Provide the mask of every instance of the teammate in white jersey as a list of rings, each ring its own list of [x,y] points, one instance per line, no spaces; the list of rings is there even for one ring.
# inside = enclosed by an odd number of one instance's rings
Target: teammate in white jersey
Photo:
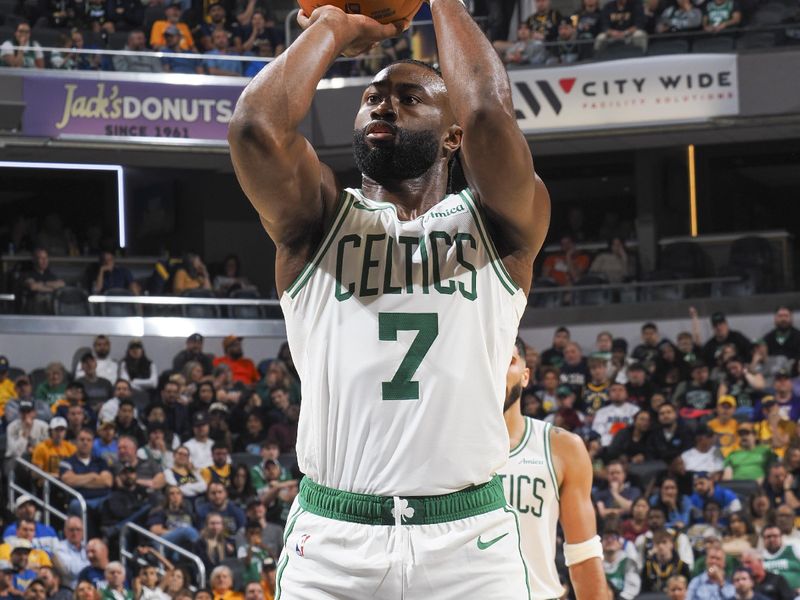
[[[563,590],[555,565],[557,525],[560,520],[565,539],[565,555],[576,600],[594,599],[607,587],[602,565],[602,547],[596,531],[596,521],[591,497],[592,469],[588,454],[579,437],[547,423],[521,415],[520,400],[522,391],[529,383],[530,371],[525,365],[525,344],[518,338],[507,374],[504,412],[511,445],[508,464],[499,471],[508,503],[519,513],[523,553],[527,561],[532,599],[562,598]]]
[[[355,55],[400,32],[407,24],[381,25],[366,17],[325,5],[298,19],[305,32],[248,85],[237,105],[228,136],[238,179],[276,245],[276,277],[291,349],[304,389],[297,444],[298,464],[306,476],[287,522],[285,548],[279,562],[277,599],[396,599],[531,598],[520,548],[517,515],[507,507],[496,471],[506,461],[508,444],[502,413],[505,372],[531,283],[533,262],[546,236],[549,219],[549,194],[535,174],[528,145],[517,125],[508,77],[497,55],[460,0],[430,0],[442,72],[416,62],[399,62],[379,72],[363,93],[354,128],[354,155],[362,176],[361,189],[342,189],[299,131],[320,80],[339,54]],[[448,196],[451,168],[457,155],[465,173],[469,189]]]

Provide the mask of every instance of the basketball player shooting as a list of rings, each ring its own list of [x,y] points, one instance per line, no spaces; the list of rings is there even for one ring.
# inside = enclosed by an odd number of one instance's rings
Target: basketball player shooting
[[[519,513],[522,536],[522,547],[529,571],[531,595],[534,600],[561,598],[563,593],[555,563],[557,525],[560,521],[565,538],[564,553],[576,600],[593,600],[607,586],[602,564],[602,546],[596,531],[596,518],[591,498],[592,468],[588,454],[579,437],[542,421],[523,416],[520,409],[522,390],[528,385],[530,373],[525,364],[525,345],[518,339],[508,368],[504,411],[511,447],[508,464],[499,471],[508,503]]]
[[[239,181],[276,246],[276,279],[292,354],[302,381],[303,403],[297,441],[298,463],[305,476],[285,527],[285,547],[278,564],[276,598],[283,600],[360,599],[450,600],[476,598],[531,599],[528,571],[521,553],[518,516],[507,507],[497,471],[508,459],[508,438],[503,419],[504,378],[531,283],[534,260],[546,236],[550,210],[547,190],[535,175],[530,150],[515,120],[508,77],[499,58],[459,0],[433,0],[431,6],[442,68],[441,74],[422,63],[398,62],[379,72],[363,93],[355,120],[353,143],[355,161],[363,176],[361,189],[342,189],[297,128],[310,109],[317,85],[337,56],[356,54],[399,32],[405,24],[387,25],[325,5],[298,19],[306,31],[250,83],[240,98],[229,131],[232,158]],[[458,153],[469,187],[456,195],[448,193],[449,170]]]

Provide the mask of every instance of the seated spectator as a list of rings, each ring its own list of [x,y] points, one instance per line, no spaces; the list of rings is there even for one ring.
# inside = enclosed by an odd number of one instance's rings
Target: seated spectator
[[[734,355],[741,357],[742,360],[747,360],[750,356],[752,344],[748,338],[738,331],[732,330],[730,328],[725,315],[721,312],[714,312],[711,317],[711,322],[714,333],[712,337],[706,342],[702,349],[703,358],[706,363],[710,365],[716,364],[719,352],[726,344],[732,344],[736,347]],[[705,5],[707,11],[710,5],[715,5],[717,0],[712,0]],[[733,0],[724,0],[728,4],[733,5]],[[706,20],[704,17],[704,25]]]
[[[38,419],[34,404],[31,400],[24,400],[19,403],[19,418],[11,422],[6,429],[6,449],[5,456],[8,461],[16,458],[27,457],[37,445],[45,441],[49,436],[48,422]]]
[[[267,431],[267,437],[278,442],[282,453],[287,453],[294,452],[296,444],[300,411],[300,407],[296,405],[289,405],[288,402],[282,408],[283,413],[282,417],[272,424]]]
[[[210,75],[227,76],[232,76],[237,77],[242,75],[241,62],[237,60],[227,60],[223,58],[205,58],[202,63],[206,73]],[[213,48],[204,52],[206,57],[221,56],[231,56],[235,55],[235,51],[231,48],[228,33],[223,30],[219,29],[214,31],[211,37],[213,45]]]
[[[206,568],[210,571],[224,560],[235,557],[236,553],[236,546],[232,539],[227,537],[222,515],[214,512],[209,512],[202,521],[206,524],[200,532],[200,537],[193,547],[193,551],[203,562]]]
[[[628,394],[629,401],[637,405],[641,408],[650,409],[650,401],[655,392],[653,384],[649,381],[647,371],[644,365],[639,362],[632,362],[625,367],[625,377],[627,381],[625,384]],[[657,416],[657,411],[651,411],[654,417]]]
[[[31,27],[29,23],[23,20],[17,26],[13,38],[5,41],[0,46],[0,62],[5,66],[19,68],[34,68],[41,69],[45,67],[44,54],[39,43],[31,40]],[[19,49],[14,47],[29,47],[30,49]]]
[[[40,469],[52,475],[59,476],[62,461],[73,455],[76,451],[76,447],[70,442],[65,439],[67,426],[67,420],[61,417],[54,417],[49,424],[49,438],[38,444],[34,449],[32,455],[32,463]]]
[[[666,527],[682,531],[687,527],[691,520],[692,504],[688,497],[681,493],[677,479],[671,476],[668,476],[663,479],[656,495],[651,498],[651,505],[660,507],[666,516]]]
[[[161,73],[163,69],[161,60],[155,56],[135,55],[115,55],[112,60],[114,66],[114,70],[121,72],[156,73]],[[134,29],[128,34],[127,43],[124,50],[134,52],[147,52],[145,33],[139,29]]]
[[[147,426],[148,441],[146,445],[139,447],[137,451],[137,458],[143,461],[151,461],[157,465],[163,471],[170,469],[174,463],[174,455],[167,444],[165,435],[166,431],[165,424],[158,422],[153,422]]]
[[[662,337],[656,324],[652,322],[645,322],[641,328],[641,343],[635,347],[632,353],[632,358],[642,364],[646,370],[648,374],[652,376],[655,371],[657,362],[659,357],[659,347],[666,339]]]
[[[753,374],[746,370],[741,357],[735,356],[724,362],[725,374],[719,386],[719,395],[733,395],[737,401],[737,414],[741,414],[747,417],[754,417],[752,410],[755,404],[755,399],[758,393],[765,388],[764,376],[758,373]]]
[[[601,13],[601,33],[597,35],[595,42],[595,51],[602,51],[609,43],[620,42],[634,45],[646,51],[648,38],[645,30],[644,16],[641,4],[632,0],[614,0],[603,7]]]
[[[43,248],[36,248],[33,253],[33,268],[23,275],[23,286],[26,292],[24,303],[26,312],[34,314],[53,314],[53,292],[65,286],[65,282],[55,274],[49,265],[49,256],[47,250]]]
[[[592,262],[588,273],[604,275],[610,283],[621,283],[632,278],[635,274],[635,263],[627,254],[623,240],[617,237],[610,240],[608,250],[598,254]],[[597,5],[596,0],[589,0],[594,4],[595,8],[594,14],[600,14],[596,9]],[[587,43],[583,47],[590,48]]]
[[[614,596],[626,600],[632,600],[637,597],[641,589],[641,579],[638,566],[635,561],[623,551],[623,539],[616,527],[607,525],[602,537],[603,557],[602,562],[607,581],[614,591]]]
[[[786,544],[780,529],[776,526],[768,525],[762,532],[763,548],[762,555],[765,571],[784,577],[791,588],[795,590],[800,588],[800,553],[794,545]]]
[[[738,424],[737,432],[739,440],[739,447],[730,453],[725,460],[725,466],[723,476],[723,480],[755,480],[760,483],[766,475],[766,468],[771,456],[771,449],[767,446],[756,443],[754,428],[752,423],[743,422]]]
[[[769,465],[766,477],[762,483],[762,488],[767,495],[773,508],[776,508],[781,505],[787,503],[790,492],[790,488],[791,480],[788,478],[785,466],[779,462],[774,462]]]
[[[97,335],[93,342],[93,354],[96,360],[96,370],[97,376],[112,382],[117,380],[119,371],[119,363],[110,357],[111,346],[109,337],[105,335]],[[79,379],[85,376],[83,361],[76,365],[75,378]]]
[[[118,437],[129,436],[136,440],[137,445],[142,445],[147,441],[142,427],[135,416],[135,408],[133,402],[129,399],[124,398],[119,401],[119,406],[116,418],[114,420]],[[119,391],[119,381],[116,387]]]
[[[231,369],[233,380],[248,385],[254,385],[259,379],[259,374],[252,360],[244,357],[242,346],[242,338],[232,335],[225,337],[222,343],[224,352],[223,356],[216,357],[213,362],[214,368],[222,364],[226,365]]]
[[[83,376],[76,379],[76,382],[82,384],[83,386],[89,408],[94,412],[97,412],[101,406],[105,407],[107,402],[113,397],[115,391],[111,381],[98,375],[97,370],[97,361],[92,353],[87,352],[81,359],[80,364],[83,372]],[[103,420],[112,421],[117,414],[109,414],[108,410]]]
[[[144,20],[144,7],[142,3],[136,0],[109,0],[107,10],[107,16],[109,25],[113,27],[113,31],[121,32],[128,31],[135,31],[142,27]]]
[[[97,509],[109,497],[113,483],[113,476],[107,464],[102,460],[92,456],[92,449],[94,441],[94,432],[88,428],[83,428],[76,439],[76,453],[60,462],[60,479],[67,485],[74,488],[83,498],[88,509]],[[70,501],[70,510],[72,514],[80,514],[80,506],[77,499]]]
[[[797,423],[800,418],[800,398],[793,389],[791,376],[789,370],[778,370],[774,376],[774,398],[780,410],[781,417]]]
[[[74,594],[75,600],[101,600],[100,592],[98,590],[90,581],[80,581],[77,585]]]
[[[165,471],[165,480],[168,485],[179,487],[184,497],[191,501],[205,493],[207,489],[207,485],[200,472],[192,463],[190,459],[190,450],[185,446],[180,446],[174,452],[174,462],[172,467]]]
[[[688,579],[690,575],[690,569],[680,558],[676,552],[674,540],[671,534],[666,529],[661,529],[653,533],[653,554],[646,558],[642,575],[642,592],[667,592],[667,580],[672,576],[679,575]]]
[[[246,415],[245,430],[238,436],[234,445],[234,452],[247,452],[259,456],[261,443],[267,438],[267,434],[263,426],[263,421],[260,415],[256,412],[251,412]],[[254,398],[259,398],[255,394]]]
[[[237,555],[244,567],[244,579],[246,583],[260,582],[262,567],[268,560],[272,560],[270,552],[264,547],[262,539],[262,526],[260,522],[256,521],[247,521],[244,528],[245,532],[245,544],[237,544]]]
[[[557,35],[557,29],[561,16],[558,11],[552,8],[550,0],[535,0],[535,12],[529,16],[526,20],[532,32],[533,39],[542,42],[551,42],[555,40]]]
[[[208,0],[207,6],[208,16],[206,20],[199,27],[200,46],[207,52],[211,50],[220,48],[220,42],[214,39],[214,33],[220,31],[225,33],[227,42],[224,48],[231,48],[234,54],[241,54],[243,34],[240,26],[235,20],[229,19],[225,6],[221,0]]]
[[[52,408],[55,403],[63,398],[65,394],[67,386],[67,382],[65,376],[65,368],[61,363],[53,362],[47,365],[45,372],[46,380],[39,385],[35,392],[35,398],[46,401]]]
[[[278,28],[270,25],[262,9],[257,9],[253,11],[249,26],[242,33],[243,44],[241,49],[245,52],[250,52],[255,50],[265,42],[271,53],[270,56],[279,56],[285,48],[285,42],[284,37]],[[242,290],[252,286],[248,280],[241,276],[239,258],[235,255],[230,255],[223,260],[223,273],[215,278],[214,289],[219,293],[226,295],[232,290],[232,286],[240,285]],[[398,39],[408,43],[404,35]],[[218,290],[218,277],[220,286]],[[394,50],[396,46],[390,46]]]
[[[173,371],[182,371],[185,365],[189,362],[198,362],[202,367],[203,375],[211,375],[213,367],[213,355],[204,353],[203,348],[204,339],[202,335],[198,333],[194,333],[187,338],[185,349],[176,354],[173,360]]]
[[[37,505],[34,501],[32,496],[25,494],[18,497],[14,503],[14,515],[16,520],[8,525],[3,531],[2,537],[5,542],[17,537],[17,523],[21,520],[26,520],[34,522],[34,533],[32,538],[30,538],[33,548],[43,549],[52,554],[54,548],[58,540],[57,532],[50,526],[37,521]]]
[[[93,268],[96,272],[90,279],[90,283],[89,287],[94,294],[103,294],[110,289],[127,289],[133,294],[138,294],[140,290],[131,273],[126,267],[116,265],[116,258],[113,252],[107,251],[101,251],[98,264]]]
[[[52,562],[50,556],[51,547],[47,549],[37,548],[35,542],[37,541],[35,536],[37,523],[34,520],[27,517],[23,517],[17,520],[16,525],[15,535],[8,537],[3,544],[0,544],[0,560],[7,562],[10,560],[11,554],[14,548],[25,546],[28,552],[28,559],[27,564],[28,568],[35,570],[42,566],[52,566]]]
[[[755,532],[759,538],[763,529],[773,518],[769,496],[763,490],[759,490],[749,496],[748,501],[748,519],[753,526]],[[786,533],[792,533],[793,529],[797,535],[791,535],[792,542],[800,541],[800,531],[794,530],[794,512],[791,508],[788,509],[789,529]],[[783,532],[784,530],[780,523],[781,515],[780,510],[773,516]]]
[[[301,392],[299,382],[292,374],[284,361],[277,359],[271,361],[268,366],[262,380],[256,385],[256,391],[261,397],[264,402],[268,404],[270,399],[271,391],[276,388],[282,387],[288,390],[291,403],[299,403],[301,398]]]
[[[694,447],[683,452],[681,456],[688,472],[708,472],[713,479],[717,480],[721,477],[724,466],[724,460],[719,450],[715,445],[715,437],[713,431],[705,425],[699,425],[695,431],[695,440]]]
[[[265,548],[272,556],[278,556],[283,546],[283,528],[277,524],[267,521],[267,509],[262,502],[254,498],[247,502],[245,513],[246,517],[247,523],[255,522],[259,524],[261,529],[261,547]],[[237,533],[235,537],[235,542],[237,548],[245,544],[247,540],[245,528],[241,528]]]
[[[690,364],[690,380],[682,380],[675,386],[671,401],[680,408],[680,414],[686,418],[695,418],[703,415],[714,408],[718,395],[717,384],[710,379],[710,373],[707,365],[701,361],[696,361]]]
[[[188,290],[200,289],[211,290],[211,285],[207,269],[198,254],[191,253],[187,253],[184,257],[182,266],[176,271],[173,281],[173,290],[175,294],[181,294]]]
[[[5,571],[11,573],[11,584],[10,588],[7,592],[8,597],[19,597],[36,577],[36,571],[32,569],[28,566],[28,561],[31,550],[31,543],[27,540],[15,539],[13,545],[10,549],[10,554],[5,566]]]
[[[707,472],[697,472],[694,476],[694,492],[690,497],[692,504],[698,512],[702,512],[707,501],[714,500],[721,506],[724,517],[742,509],[741,503],[735,493],[728,489],[716,484]]]
[[[658,424],[651,433],[648,440],[648,458],[654,460],[663,460],[669,462],[691,447],[693,440],[693,434],[679,421],[675,407],[671,404],[665,403],[658,408]]]
[[[211,482],[208,486],[205,501],[199,499],[196,504],[197,516],[200,521],[205,521],[206,516],[210,513],[216,513],[222,516],[224,523],[224,532],[227,537],[233,537],[238,530],[244,525],[245,521],[244,511],[235,504],[229,500],[227,489],[224,485],[218,482]]]
[[[549,423],[567,430],[573,432],[583,427],[586,416],[581,412],[575,409],[576,400],[576,396],[573,388],[567,385],[560,385],[556,391],[557,404],[554,411],[546,416],[544,420]],[[592,434],[597,435],[598,447],[602,448],[600,441],[599,435],[592,431]]]
[[[64,538],[56,543],[53,554],[54,560],[62,577],[63,584],[70,589],[74,589],[78,581],[79,574],[90,565],[87,555],[87,546],[83,541],[84,528],[82,518],[75,516],[69,516],[66,520],[64,526]]]
[[[135,438],[126,435],[119,438],[118,445],[118,456],[114,469],[118,475],[122,467],[132,467],[136,474],[136,484],[142,486],[147,489],[149,493],[154,493],[163,488],[166,484],[166,480],[165,475],[160,466],[156,461],[149,459],[140,459],[137,453],[137,443]]]
[[[785,578],[779,575],[769,572],[765,570],[763,561],[759,553],[754,550],[749,550],[742,553],[741,560],[742,567],[749,570],[752,575],[755,586],[755,591],[762,595],[769,600],[793,600],[796,594],[789,586]]]
[[[166,56],[161,58],[163,70],[170,73],[189,74],[204,74],[202,61],[184,57],[178,57]],[[184,49],[181,47],[183,40],[183,35],[178,27],[174,25],[170,25],[163,31],[163,37],[165,41],[165,45],[157,47],[160,52],[168,54],[195,53],[195,49]]]
[[[62,576],[53,566],[48,567],[40,567],[37,572],[37,579],[43,583],[45,596],[48,600],[73,600],[74,596],[73,590],[62,583]]]
[[[179,546],[189,547],[199,540],[199,532],[194,528],[195,514],[191,502],[185,498],[180,488],[174,485],[167,485],[165,489],[165,495],[161,504],[151,509],[146,521],[146,525],[151,532]]]
[[[652,380],[666,395],[671,395],[678,384],[683,381],[689,378],[689,370],[688,365],[675,345],[671,341],[664,340],[658,344],[658,353],[655,360],[655,366],[652,376]],[[689,418],[696,418],[697,415],[693,415]]]
[[[15,383],[8,375],[10,366],[8,358],[4,356],[0,356],[0,416],[2,416],[7,403],[12,399],[17,397],[17,389]]]
[[[96,420],[94,412],[86,405],[85,398],[85,391],[82,384],[74,381],[67,384],[64,397],[56,402],[51,408],[54,412],[55,416],[61,416],[66,418],[68,423],[67,434],[67,439],[74,442],[81,428],[85,426],[94,427]]]
[[[710,0],[704,4],[703,27],[704,30],[711,33],[719,33],[723,31],[737,28],[742,20],[742,13],[738,3],[734,0]]]
[[[668,6],[661,14],[656,25],[656,33],[680,33],[700,30],[702,27],[703,15],[701,9],[693,5],[691,0],[676,0],[676,4],[672,6]]]
[[[211,573],[210,580],[210,585],[214,598],[220,600],[244,600],[244,595],[233,589],[233,574],[230,568],[224,565],[220,565],[215,567]]]
[[[109,564],[108,547],[103,540],[96,538],[92,538],[87,542],[86,549],[86,554],[89,565],[78,574],[78,582],[87,581],[100,591],[106,587],[105,574],[105,568]]]
[[[735,599],[735,588],[726,578],[725,568],[726,564],[726,555],[720,546],[710,546],[707,551],[706,558],[706,570],[691,580],[687,597],[691,599]]]
[[[127,585],[125,568],[120,562],[114,561],[108,563],[104,570],[104,579],[106,584],[101,593],[101,600],[134,600],[133,594]]]
[[[551,347],[544,351],[541,355],[540,360],[542,367],[551,366],[558,369],[563,365],[564,359],[563,353],[566,346],[571,340],[569,329],[562,326],[555,330]]]
[[[593,415],[602,408],[609,405],[609,388],[611,383],[608,375],[607,362],[601,355],[591,354],[586,363],[589,373],[589,381],[585,383],[583,390],[581,401],[581,407],[588,415]],[[610,435],[603,440],[604,445],[610,444]],[[605,429],[605,422],[603,425]]]
[[[706,503],[702,513],[702,519],[698,520],[687,529],[686,533],[694,550],[698,553],[699,557],[694,566],[693,574],[696,575],[703,571],[705,564],[704,559],[704,555],[710,544],[717,544],[721,546],[721,542],[724,526],[720,524],[720,520],[722,513],[721,507],[718,502],[709,499]]]
[[[581,8],[573,17],[573,22],[577,31],[578,39],[582,41],[587,40],[594,40],[600,30],[601,13],[598,0],[581,0]],[[593,44],[581,44],[587,46],[590,52]]]
[[[139,574],[133,581],[133,593],[135,600],[171,600],[173,596],[166,592],[166,582],[170,579],[170,575],[174,568],[171,562],[164,557],[153,548],[146,546],[141,546],[138,550],[139,554],[148,562],[140,567]],[[159,566],[148,561],[148,555],[163,566],[165,572],[163,576],[159,575]]]
[[[521,22],[518,27],[516,41],[512,42],[504,41],[494,41],[494,47],[500,52],[503,63],[508,67],[516,65],[542,64],[546,61],[547,55],[546,49],[542,41],[533,39],[530,25],[526,22]]]
[[[678,554],[682,561],[691,568],[695,564],[694,555],[691,543],[687,535],[672,528],[666,528],[666,512],[659,506],[651,506],[647,515],[648,530],[637,537],[634,543],[638,564],[644,565],[646,559],[653,554],[653,536],[655,531],[662,529],[666,529],[673,537]]]
[[[569,236],[563,236],[560,242],[561,252],[547,256],[544,261],[542,268],[542,277],[553,279],[559,285],[563,286],[572,285],[586,273],[590,265],[590,260],[588,255],[577,249],[574,240]]]
[[[209,485],[213,482],[223,483],[221,484],[227,488],[231,485],[232,471],[228,446],[215,442],[212,447],[212,463],[201,470],[201,474],[207,485]]]
[[[148,514],[153,506],[154,499],[150,487],[146,487],[137,480],[137,471],[135,466],[127,464],[120,467],[114,481],[114,487],[107,499],[103,504],[100,516],[101,529],[106,539],[114,539],[120,532],[123,526],[130,522],[139,522]]]
[[[158,370],[154,362],[148,358],[145,352],[141,339],[133,339],[129,342],[127,351],[120,364],[120,369],[119,378],[131,382],[131,386],[134,390],[145,391],[153,390],[156,386],[158,382]]]
[[[793,326],[793,317],[791,309],[786,306],[780,306],[776,311],[774,317],[775,328],[766,334],[764,338],[770,356],[782,356],[789,360],[797,361],[800,357],[800,331]]]
[[[624,465],[618,461],[611,461],[606,468],[608,483],[607,488],[596,493],[594,499],[598,513],[603,520],[612,517],[620,518],[629,515],[632,504],[641,494],[641,490],[627,481],[627,475]]]
[[[752,550],[757,545],[757,540],[752,526],[743,512],[737,512],[730,515],[727,529],[722,539],[722,547],[726,554],[738,559],[742,553],[748,550]]]
[[[733,576],[732,581],[736,594],[736,599],[749,600],[769,600],[767,597],[755,591],[755,581],[753,573],[746,568],[740,567],[735,570]]]
[[[153,48],[160,48],[164,46],[173,47],[165,35],[167,29],[175,27],[178,34],[172,33],[175,44],[182,52],[196,51],[195,45],[191,31],[186,23],[181,21],[181,7],[182,5],[180,0],[171,0],[165,3],[165,19],[157,20],[153,23],[150,35],[150,46]],[[170,69],[168,69],[173,72],[180,72]]]
[[[610,403],[595,412],[592,429],[601,435],[601,443],[606,447],[613,442],[614,437],[632,425],[636,414],[640,412],[637,406],[627,401],[627,391],[624,385],[617,383],[612,383],[609,389],[609,397]]]
[[[648,531],[647,517],[650,505],[647,499],[643,497],[639,497],[633,502],[630,513],[630,517],[622,522],[621,527],[621,533],[624,539],[630,542],[635,542],[638,536]]]
[[[666,593],[669,600],[687,600],[688,596],[688,579],[681,575],[673,575],[667,579]]]
[[[763,397],[755,410],[760,409],[762,419],[755,423],[755,431],[757,442],[762,445],[769,446],[774,454],[779,458],[783,458],[788,447],[796,439],[797,427],[795,422],[783,416],[781,410],[773,396],[768,395]]]
[[[10,424],[20,417],[20,407],[23,402],[29,402],[34,406],[35,418],[49,423],[52,416],[49,405],[45,400],[41,400],[34,397],[29,377],[26,375],[21,375],[14,381],[15,395],[5,405],[0,407],[0,414],[2,414],[3,420],[6,424]],[[1,364],[4,357],[0,357],[0,366]]]
[[[131,399],[133,394],[133,390],[129,381],[125,379],[117,379],[110,395],[100,408],[98,414],[98,419],[101,423],[115,420],[117,416],[122,402]],[[133,414],[136,415],[135,409]]]
[[[647,410],[640,410],[634,415],[632,425],[623,429],[614,435],[610,445],[605,449],[605,457],[610,460],[616,459],[624,456],[631,464],[639,464],[644,462],[647,451],[647,444],[652,422],[650,414]]]

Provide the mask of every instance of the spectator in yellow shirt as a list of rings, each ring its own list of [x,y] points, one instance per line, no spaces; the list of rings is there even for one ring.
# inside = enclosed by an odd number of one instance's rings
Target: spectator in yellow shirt
[[[33,520],[26,518],[20,518],[17,524],[16,536],[5,538],[9,541],[0,545],[0,561],[10,561],[11,555],[14,548],[21,547],[26,547],[30,549],[28,557],[28,569],[35,570],[43,566],[54,566],[49,555],[45,550],[33,547],[33,541],[35,534],[36,524]]]
[[[736,409],[736,400],[733,396],[725,395],[718,399],[716,409],[716,417],[707,423],[708,427],[717,435],[717,441],[722,455],[727,458],[728,455],[735,450],[739,449],[739,444],[737,432],[738,423],[734,416]]]
[[[207,269],[198,255],[191,253],[187,253],[184,258],[183,265],[179,268],[175,274],[173,284],[173,290],[175,294],[181,294],[187,290],[200,289],[211,290],[212,288]]]
[[[181,34],[181,38],[179,46],[182,51],[195,51],[195,46],[191,32],[187,24],[180,21],[181,13],[181,4],[180,0],[173,0],[168,2],[165,8],[166,19],[158,20],[154,22],[151,30],[150,45],[153,48],[160,48],[167,45],[164,35],[164,33],[168,27],[173,26],[177,27]]]
[[[0,356],[0,416],[2,416],[7,402],[16,397],[16,388],[14,382],[8,377],[9,367],[10,367],[8,359],[4,356]]]
[[[49,422],[50,437],[37,445],[34,449],[32,455],[32,461],[34,465],[50,474],[57,476],[59,475],[60,464],[62,460],[71,456],[76,452],[76,447],[71,443],[65,439],[67,426],[66,418],[61,417],[55,417]]]

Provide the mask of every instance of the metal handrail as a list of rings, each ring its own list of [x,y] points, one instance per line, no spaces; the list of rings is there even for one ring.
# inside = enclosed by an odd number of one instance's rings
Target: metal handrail
[[[247,306],[280,306],[280,301],[272,299],[211,298],[176,296],[119,296],[89,295],[88,302],[95,304],[125,304],[158,305],[214,305]]]
[[[186,557],[196,565],[198,574],[198,583],[200,589],[205,588],[206,584],[206,571],[205,566],[202,561],[198,556],[179,546],[169,541],[134,523],[129,522],[123,525],[120,534],[120,555],[123,565],[127,567],[127,561],[133,559],[134,555],[127,547],[127,539],[129,530],[148,538],[158,544]]]
[[[21,495],[29,495],[33,501],[45,511],[44,518],[45,524],[50,525],[50,513],[65,521],[71,516],[50,504],[50,484],[55,486],[77,499],[81,512],[80,517],[83,522],[83,543],[87,543],[87,505],[81,494],[55,477],[21,457],[16,457],[16,463],[43,479],[43,500],[38,498],[31,490],[26,490],[17,484],[15,480],[15,469],[11,469],[9,473],[9,507],[13,507],[15,500],[15,492]]]

